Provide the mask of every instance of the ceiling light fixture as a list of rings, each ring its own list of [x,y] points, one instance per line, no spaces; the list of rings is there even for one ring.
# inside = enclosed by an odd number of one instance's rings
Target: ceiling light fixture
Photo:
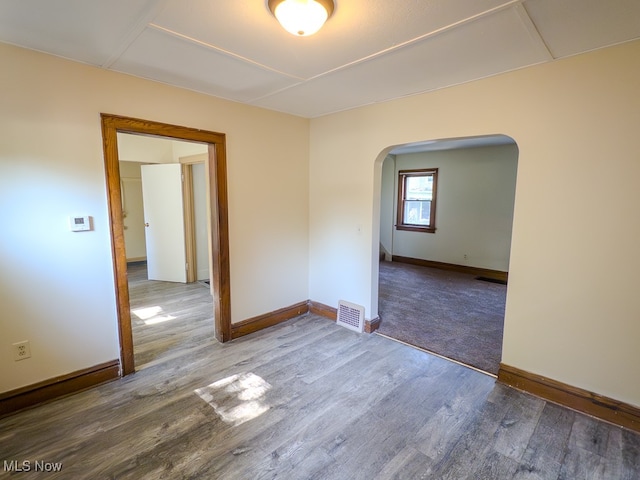
[[[308,36],[317,32],[331,15],[334,9],[334,4],[333,0],[268,0],[268,4],[269,8],[284,29],[296,36]]]

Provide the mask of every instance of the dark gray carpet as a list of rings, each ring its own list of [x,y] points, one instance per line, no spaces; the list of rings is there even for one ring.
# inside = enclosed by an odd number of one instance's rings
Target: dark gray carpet
[[[455,360],[493,374],[497,374],[501,357],[506,291],[506,286],[479,280],[473,275],[399,263],[382,261],[380,266],[379,314],[381,318],[380,333]]]

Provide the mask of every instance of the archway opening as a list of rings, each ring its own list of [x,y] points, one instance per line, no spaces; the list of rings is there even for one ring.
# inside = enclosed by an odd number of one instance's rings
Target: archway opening
[[[483,136],[426,141],[396,146],[388,149],[378,160],[380,204],[379,217],[379,263],[371,270],[378,273],[377,297],[380,322],[379,333],[494,375],[498,372],[501,356],[517,172],[518,148],[514,140],[504,135]]]

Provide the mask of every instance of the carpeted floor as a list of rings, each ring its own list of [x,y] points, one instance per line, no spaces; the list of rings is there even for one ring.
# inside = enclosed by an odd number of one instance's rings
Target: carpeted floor
[[[501,357],[506,290],[506,286],[479,280],[473,275],[399,263],[382,261],[380,266],[379,314],[382,320],[379,333],[425,349],[493,374],[497,374]]]

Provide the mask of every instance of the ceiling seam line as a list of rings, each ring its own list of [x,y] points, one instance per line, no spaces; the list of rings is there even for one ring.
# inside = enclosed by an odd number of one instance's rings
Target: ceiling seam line
[[[430,32],[426,34],[406,41],[392,47],[387,48],[367,56],[354,61],[326,71],[306,79],[301,79],[300,83],[287,86],[275,91],[253,99],[251,102],[256,102],[268,98],[296,87],[302,84],[348,68],[352,66],[358,65],[411,45],[425,39],[436,36],[453,29],[497,12],[521,5],[524,0],[512,0],[503,4],[484,11],[453,23]],[[409,96],[414,94],[407,94]]]
[[[283,72],[245,57],[215,46],[208,43],[166,28],[150,22],[149,27],[186,41],[215,51],[229,57],[252,65],[263,69],[286,77],[301,82],[308,80],[308,79],[303,78]]]
[[[147,27],[150,21],[157,17],[158,13],[164,8],[168,0],[159,0],[143,14],[125,36],[123,41],[120,44],[104,63],[100,64],[101,68],[110,69],[142,34]]]
[[[531,38],[537,43],[540,50],[548,59],[550,61],[556,60],[556,58],[551,51],[548,45],[541,34],[537,26],[531,17],[524,3],[515,8],[517,14],[524,25]]]
[[[311,116],[305,117],[306,118],[318,118],[355,109],[364,106],[370,106],[385,103],[397,99],[406,99],[412,97],[446,89],[497,76],[514,72],[547,62],[543,60],[542,61],[517,67],[501,72],[489,74],[469,80],[462,81],[448,85],[434,88],[426,90],[409,93],[396,97],[391,97],[378,100],[373,100],[358,106],[352,106],[341,108],[337,110],[329,111]]]
[[[401,43],[366,56],[354,61],[326,71],[307,79],[306,81],[313,80],[324,76],[368,61],[414,44],[429,38],[434,37],[463,25],[474,22],[479,19],[500,11],[507,9],[522,3],[523,0],[511,0],[501,5],[479,13],[453,23],[439,28],[426,34],[414,38]]]

